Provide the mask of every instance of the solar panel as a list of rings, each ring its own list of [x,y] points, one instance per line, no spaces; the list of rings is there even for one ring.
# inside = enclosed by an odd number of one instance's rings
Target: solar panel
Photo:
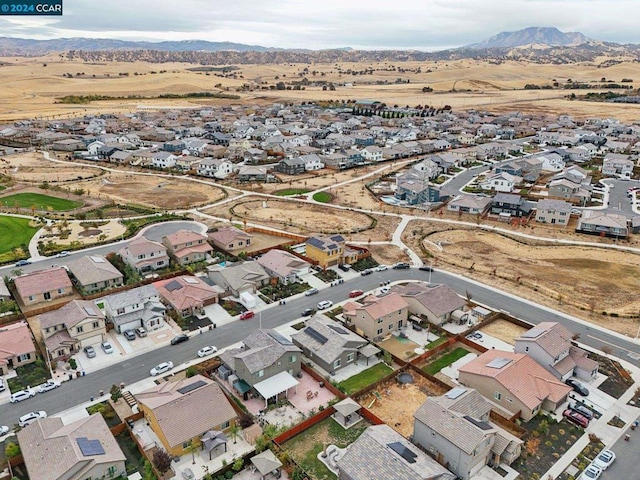
[[[320,343],[324,345],[328,340],[326,337],[311,327],[307,327],[304,331],[305,333]]]
[[[541,329],[532,328],[520,336],[523,338],[536,338],[541,335],[545,331]]]
[[[165,286],[166,290],[170,291],[170,292],[181,289],[183,287],[182,286],[178,281],[174,280],[173,280],[170,282]]]
[[[406,461],[409,463],[416,463],[417,454],[406,447],[403,443],[399,442],[393,442],[386,445],[399,455]]]
[[[76,441],[83,455],[86,456],[104,455],[105,451],[100,441],[98,440],[90,440],[85,437],[80,437],[76,439]]]
[[[467,391],[467,389],[459,387],[455,387],[446,393],[445,396],[450,399],[455,399],[459,397]]]
[[[178,392],[182,394],[186,394],[207,384],[204,380],[199,380],[195,382],[184,386],[176,390],[178,391]]]
[[[199,282],[196,278],[190,277],[184,277],[184,281],[187,283],[192,284],[198,284]]]
[[[281,345],[293,345],[293,343],[288,339],[281,334],[275,331],[270,331],[269,330],[268,335]]]
[[[489,362],[486,366],[490,368],[500,369],[512,362],[511,361],[511,359],[499,357],[497,357]]]
[[[341,334],[345,335],[348,334],[348,331],[340,327],[332,325],[328,325],[328,329],[329,328],[338,333]]]
[[[88,316],[97,316],[97,314],[93,308],[91,307],[86,306],[84,307],[83,307]]]
[[[489,430],[493,428],[492,426],[487,423],[488,422],[479,421],[469,416],[464,416],[463,418],[478,427],[483,430]]]

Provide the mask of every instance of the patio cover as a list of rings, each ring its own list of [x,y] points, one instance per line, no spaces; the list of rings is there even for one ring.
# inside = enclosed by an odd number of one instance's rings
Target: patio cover
[[[334,409],[339,413],[345,417],[354,413],[358,411],[362,407],[352,399],[348,397],[343,400],[339,402],[334,405]]]
[[[254,385],[254,387],[266,401],[271,398],[276,396],[280,393],[285,392],[290,388],[297,386],[299,383],[296,379],[287,372],[281,372],[276,375]]]
[[[375,346],[371,344],[368,344],[359,349],[359,353],[364,356],[368,358],[379,353],[380,353],[380,349]]]
[[[210,459],[211,461],[211,453],[217,446],[225,444],[225,452],[226,450],[227,438],[223,432],[215,430],[211,430],[206,432],[201,439],[201,441],[209,454]]]
[[[248,384],[243,380],[238,380],[233,383],[233,386],[235,390],[241,394],[243,394],[251,390],[251,386]]]
[[[251,458],[251,461],[257,469],[262,476],[267,474],[282,466],[282,464],[273,453],[271,450],[267,449],[261,453]]]

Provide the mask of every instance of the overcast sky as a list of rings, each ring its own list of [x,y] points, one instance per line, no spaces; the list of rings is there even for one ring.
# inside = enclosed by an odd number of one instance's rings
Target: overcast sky
[[[367,49],[383,49],[396,48],[433,50],[475,43],[503,31],[514,31],[530,26],[554,26],[563,31],[578,31],[593,39],[625,43],[640,43],[640,30],[637,18],[639,0],[349,0],[103,0],[63,0],[64,13],[62,17],[0,17],[0,36],[42,39],[69,37],[109,38],[127,40],[194,40],[227,41],[271,47],[317,49],[343,47]]]

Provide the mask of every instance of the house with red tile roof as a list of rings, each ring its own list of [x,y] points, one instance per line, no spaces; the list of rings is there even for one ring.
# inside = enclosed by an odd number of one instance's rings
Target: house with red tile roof
[[[218,302],[219,296],[225,292],[220,286],[210,286],[201,279],[195,276],[184,275],[152,283],[154,284],[162,300],[183,317],[200,314],[204,311],[204,307]]]
[[[391,291],[396,292],[402,296],[409,305],[409,309],[412,314],[423,315],[433,324],[440,325],[450,320],[454,311],[461,309],[465,306],[466,302],[453,290],[445,284],[433,285],[412,282],[404,285],[399,285],[392,287]]]
[[[277,249],[272,249],[257,259],[258,264],[262,266],[268,274],[279,279],[279,283],[286,284],[299,281],[301,275],[309,273],[311,265],[309,262],[301,259],[289,252]]]
[[[21,321],[0,327],[0,376],[8,374],[9,370],[24,365],[34,362],[36,359],[36,348],[34,344],[32,335],[28,325],[25,321]]]
[[[176,262],[182,266],[197,262],[206,260],[207,256],[211,254],[213,250],[207,240],[207,236],[190,230],[180,230],[172,234],[164,236],[162,242],[167,248],[170,255],[175,258]]]
[[[485,398],[514,415],[518,413],[524,421],[529,421],[542,410],[549,411],[554,411],[566,400],[571,388],[553,376],[528,355],[497,350],[489,350],[458,369],[460,384],[478,390]]]
[[[170,263],[166,248],[163,244],[153,241],[142,236],[132,240],[123,248],[118,252],[124,261],[140,273],[150,272],[168,267]]]
[[[252,244],[252,235],[249,234],[235,227],[232,226],[228,227],[221,227],[215,232],[208,233],[208,238],[215,246],[224,251],[231,252],[237,252],[246,251],[248,246]]]
[[[379,297],[371,295],[366,297],[359,302],[350,301],[343,305],[343,315],[347,324],[353,324],[356,328],[356,332],[366,338],[375,340],[383,338],[402,327],[407,325],[409,306],[407,302],[397,293],[392,293]]]
[[[73,295],[73,290],[71,281],[65,268],[61,267],[54,267],[49,269],[36,271],[17,277],[14,281],[17,296],[17,300],[26,306],[31,306],[65,297],[69,297]]]

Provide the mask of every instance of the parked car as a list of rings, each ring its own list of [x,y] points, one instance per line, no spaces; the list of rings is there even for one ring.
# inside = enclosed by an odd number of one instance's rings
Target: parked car
[[[15,263],[16,268],[17,267],[20,267],[28,265],[30,265],[32,262],[28,260],[19,260],[19,261]]]
[[[95,349],[91,346],[85,346],[83,350],[88,358],[94,358],[96,355]]]
[[[46,382],[40,385],[38,389],[38,393],[44,393],[59,387],[61,383],[50,379]]]
[[[329,308],[333,306],[333,302],[328,300],[326,300],[319,302],[317,305],[317,310],[323,310]]]
[[[568,406],[568,408],[579,413],[585,417],[590,421],[593,417],[593,412],[587,407],[583,405],[576,402],[570,402]]]
[[[375,270],[373,271],[384,271],[388,269],[387,265],[379,265],[373,269]]]
[[[147,332],[145,328],[141,327],[140,327],[135,330],[135,331],[138,336],[142,338],[147,336]]]
[[[124,337],[128,340],[131,341],[136,339],[136,336],[135,331],[130,329],[131,330],[125,330],[123,333]]]
[[[310,316],[314,314],[316,310],[312,308],[307,308],[301,312],[301,316],[305,317],[306,316]]]
[[[176,345],[185,342],[189,340],[189,336],[186,334],[181,334],[172,338],[170,342],[171,344],[172,345]]]
[[[3,436],[7,434],[10,430],[8,426],[0,426],[0,436]]]
[[[253,318],[255,316],[255,312],[251,310],[247,310],[249,311],[242,312],[239,317],[240,320],[245,320]]]
[[[355,298],[360,296],[363,295],[364,292],[361,290],[352,290],[349,294],[349,298]]]
[[[615,453],[611,450],[608,449],[601,451],[599,455],[594,459],[593,464],[598,467],[602,470],[605,470],[615,461],[616,457]]]
[[[113,346],[107,341],[105,341],[101,343],[101,347],[106,354],[112,354],[114,351]]]
[[[318,293],[319,292],[317,288],[313,288],[309,289],[304,292],[305,296],[310,296]]]
[[[350,264],[342,264],[338,265],[338,268],[343,271],[346,272],[350,270],[351,266]]]
[[[201,348],[197,353],[198,357],[204,357],[212,354],[217,352],[217,347],[213,346],[208,346]]]
[[[589,395],[589,390],[583,385],[579,382],[571,378],[570,378],[566,380],[565,379],[565,383],[573,388],[574,391],[585,397]]]
[[[408,269],[410,268],[410,264],[403,262],[398,262],[400,263],[396,263],[393,267],[393,269]]]
[[[182,472],[182,476],[184,480],[191,480],[195,479],[195,477],[191,469],[189,468],[185,468]]]
[[[423,331],[423,328],[419,323],[415,322],[411,322],[412,329],[418,331]]]
[[[161,374],[165,373],[170,370],[174,367],[174,364],[170,361],[168,362],[164,362],[159,364],[150,370],[150,375],[153,376],[161,375]]]
[[[31,390],[21,390],[14,393],[10,396],[10,402],[13,403],[19,402],[35,396],[35,392]]]
[[[589,420],[585,417],[579,413],[569,409],[567,409],[563,412],[563,416],[569,421],[578,425],[585,428],[589,425]]]
[[[361,273],[362,276],[366,276],[372,274],[373,272],[373,270],[371,269],[364,269],[366,270],[362,270]]]
[[[419,270],[423,271],[432,272],[433,270],[434,269],[430,266],[426,265],[421,265],[423,266],[419,267]]]
[[[590,464],[583,472],[581,476],[580,475],[580,480],[596,480],[600,477],[602,473],[602,469],[601,469],[593,464]]]
[[[25,427],[36,420],[40,418],[46,418],[48,414],[44,411],[34,411],[24,415],[19,418],[19,427]]]
[[[390,287],[388,286],[383,286],[382,288],[381,286],[379,293],[381,294],[385,294],[389,293],[390,289]]]
[[[68,251],[62,251],[57,254],[56,255],[57,259],[58,258],[66,257],[70,255],[70,252]]]

